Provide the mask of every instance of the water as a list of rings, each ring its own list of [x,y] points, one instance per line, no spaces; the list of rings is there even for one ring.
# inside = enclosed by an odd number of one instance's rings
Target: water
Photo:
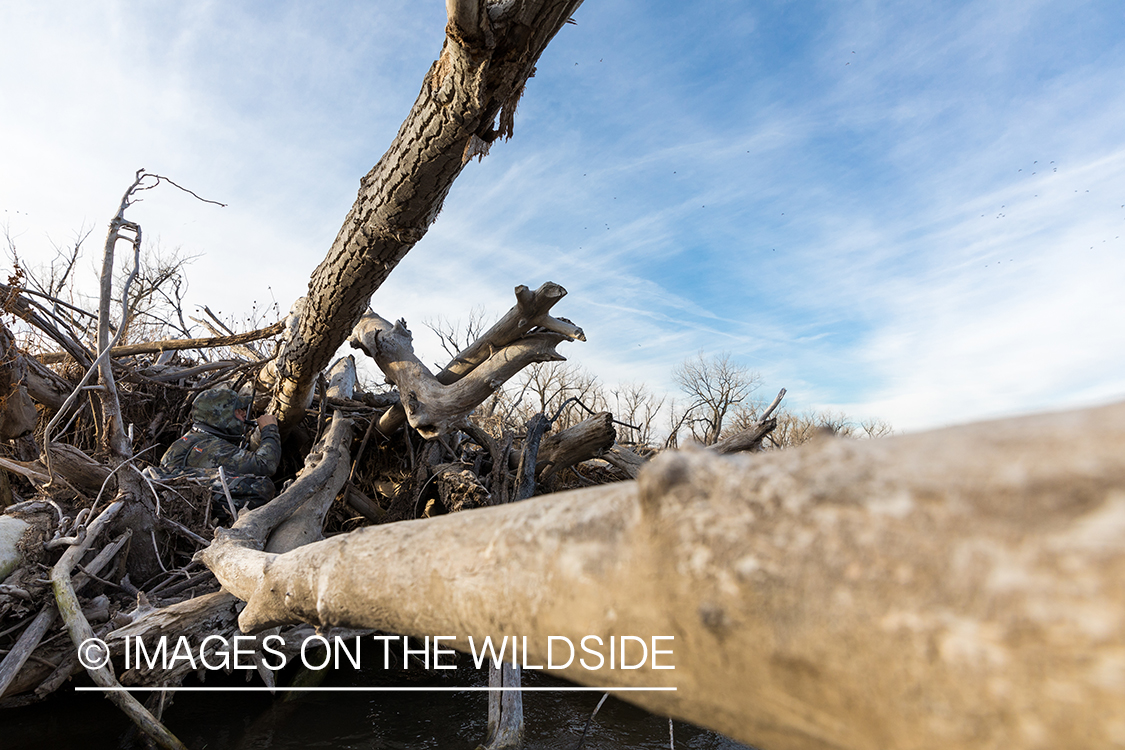
[[[165,725],[193,750],[246,750],[324,748],[336,750],[474,750],[485,736],[488,696],[486,692],[307,693],[271,696],[267,693],[180,693],[164,714]],[[130,725],[118,709],[96,693],[71,694],[47,704],[0,713],[0,746],[8,750],[33,750],[80,747],[84,750],[115,750],[142,745],[129,740]],[[525,750],[574,750],[601,693],[533,693],[524,693]],[[588,750],[653,750],[669,748],[668,721],[610,696],[591,724],[585,745]],[[488,672],[462,668],[440,675],[430,672],[417,676],[397,670],[386,671],[366,666],[358,672],[333,672],[325,686],[486,686]],[[678,721],[674,723],[675,747],[697,750],[746,750],[744,746],[711,732]],[[545,687],[566,685],[562,681],[534,672],[524,674],[524,685]],[[242,684],[222,675],[212,675],[207,684]]]

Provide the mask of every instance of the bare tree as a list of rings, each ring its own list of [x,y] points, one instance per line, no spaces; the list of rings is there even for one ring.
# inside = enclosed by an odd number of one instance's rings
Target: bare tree
[[[517,394],[509,411],[512,424],[523,424],[536,413],[552,415],[562,410],[555,423],[555,428],[560,430],[568,428],[587,418],[592,412],[605,410],[608,405],[602,385],[596,376],[583,368],[563,362],[543,362],[529,366],[514,384],[513,389]]]
[[[645,383],[635,382],[620,385],[612,393],[615,399],[617,419],[627,424],[618,429],[618,442],[646,446],[652,443],[655,425],[666,398],[653,393]]]
[[[894,431],[891,424],[879,418],[869,418],[860,422],[860,427],[866,437],[874,439],[874,438],[885,437],[893,435]]]
[[[485,308],[481,304],[472,308],[463,326],[460,319],[452,320],[442,315],[435,319],[426,319],[422,323],[438,337],[443,349],[449,357],[456,357],[459,352],[467,348],[482,335],[489,325],[487,320]]]
[[[743,403],[760,384],[760,376],[748,368],[733,362],[729,353],[707,358],[700,352],[696,357],[687,359],[674,369],[673,378],[687,398],[687,403],[673,427],[673,435],[683,426],[687,426],[696,440],[705,445],[711,445],[718,441],[723,429],[724,422],[731,410]]]

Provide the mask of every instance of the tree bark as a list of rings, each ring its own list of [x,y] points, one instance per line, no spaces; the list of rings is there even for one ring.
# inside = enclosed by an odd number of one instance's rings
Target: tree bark
[[[454,181],[470,157],[483,154],[497,137],[512,135],[515,107],[542,51],[579,6],[582,0],[534,0],[504,4],[466,3],[459,0],[449,7],[454,13],[441,54],[424,78],[420,94],[388,151],[362,180],[357,198],[329,252],[310,279],[305,311],[294,336],[289,339],[277,365],[279,380],[271,409],[287,427],[300,419],[317,376],[360,319],[374,291],[434,222]]]
[[[1109,747],[1120,740],[1119,708],[1125,704],[1125,589],[1125,403],[1099,409],[1000,421],[876,441],[823,440],[789,451],[730,458],[703,451],[665,454],[641,472],[640,480],[553,495],[515,504],[365,529],[279,555],[265,554],[230,536],[203,552],[205,561],[234,595],[249,601],[238,622],[248,632],[292,621],[371,628],[408,635],[457,634],[459,648],[467,649],[466,636],[528,635],[529,658],[544,665],[547,635],[566,636],[577,645],[584,636],[675,636],[661,645],[676,670],[586,670],[575,664],[556,673],[575,682],[607,686],[675,686],[678,691],[627,694],[645,708],[708,726],[741,741],[768,748],[970,748]]]

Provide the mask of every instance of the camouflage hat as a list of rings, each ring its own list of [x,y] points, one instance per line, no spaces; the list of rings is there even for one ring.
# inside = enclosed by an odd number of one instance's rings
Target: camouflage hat
[[[237,435],[244,431],[244,425],[235,415],[235,409],[246,409],[250,401],[249,397],[240,395],[228,388],[214,388],[199,394],[193,403],[192,418],[194,422],[206,425],[228,434]]]

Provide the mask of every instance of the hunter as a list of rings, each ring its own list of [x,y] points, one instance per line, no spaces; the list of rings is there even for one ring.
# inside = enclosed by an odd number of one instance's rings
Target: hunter
[[[266,414],[253,421],[245,420],[251,400],[228,388],[214,388],[199,394],[192,405],[192,429],[170,446],[161,459],[161,470],[168,476],[195,476],[209,480],[214,502],[220,514],[229,515],[226,496],[217,470],[221,467],[235,509],[260,507],[274,497],[275,489],[270,477],[276,472],[281,456],[280,438],[276,417]],[[255,423],[259,429],[257,439],[246,449],[239,446],[247,429]]]

